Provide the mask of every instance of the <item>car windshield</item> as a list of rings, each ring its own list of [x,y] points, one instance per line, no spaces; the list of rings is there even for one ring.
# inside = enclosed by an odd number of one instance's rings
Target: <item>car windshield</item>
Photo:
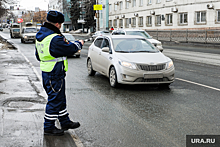
[[[37,32],[36,28],[26,28],[25,31],[25,33],[36,33]]]
[[[157,49],[150,43],[146,40],[145,39],[129,38],[113,38],[113,43],[114,49],[116,52],[129,53],[134,53],[145,52],[152,53],[159,52],[158,49]]]
[[[67,40],[72,41],[76,41],[76,39],[71,35],[64,35]]]
[[[13,29],[13,32],[20,32],[20,29]]]
[[[127,35],[138,35],[143,37],[147,39],[151,39],[151,36],[147,33],[144,31],[126,31]]]

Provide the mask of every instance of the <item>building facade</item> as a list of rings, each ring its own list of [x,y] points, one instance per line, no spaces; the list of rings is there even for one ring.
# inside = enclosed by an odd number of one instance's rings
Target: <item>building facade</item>
[[[113,26],[115,28],[134,28],[152,30],[168,30],[172,29],[176,30],[189,29],[205,29],[209,28],[216,29],[220,29],[220,0],[211,0],[213,1],[207,0],[120,0],[122,1],[114,0],[110,0],[109,3],[109,26]]]

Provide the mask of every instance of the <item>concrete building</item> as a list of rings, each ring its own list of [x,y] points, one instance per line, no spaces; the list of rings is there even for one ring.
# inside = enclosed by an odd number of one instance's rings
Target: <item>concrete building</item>
[[[174,29],[178,30],[183,29],[205,29],[209,28],[216,29],[220,29],[220,0],[110,0],[109,3],[109,26],[113,26],[115,28],[135,28],[151,30],[161,30]]]

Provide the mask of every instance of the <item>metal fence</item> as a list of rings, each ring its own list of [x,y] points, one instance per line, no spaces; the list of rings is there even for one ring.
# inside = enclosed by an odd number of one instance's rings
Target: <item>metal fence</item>
[[[175,42],[175,41],[179,42],[194,43],[209,43],[220,44],[220,30],[162,30],[164,31],[158,30],[146,30],[146,32],[154,38],[161,41],[171,41]]]

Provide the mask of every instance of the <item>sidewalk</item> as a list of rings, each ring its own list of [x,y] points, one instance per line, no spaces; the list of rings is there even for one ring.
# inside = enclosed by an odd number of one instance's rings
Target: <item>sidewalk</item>
[[[62,136],[43,136],[44,111],[46,100],[46,94],[38,77],[34,71],[34,69],[19,50],[15,49],[10,49],[6,48],[2,49],[2,43],[0,43],[0,108],[0,147],[58,147],[62,146],[67,147],[76,147],[74,140],[76,138],[73,131],[68,131]]]
[[[1,147],[14,146],[43,146],[43,125],[44,109],[46,101],[41,84],[29,64],[25,60],[18,50],[5,49],[1,50],[0,48],[0,69],[1,67],[0,76],[0,131],[0,137]]]

